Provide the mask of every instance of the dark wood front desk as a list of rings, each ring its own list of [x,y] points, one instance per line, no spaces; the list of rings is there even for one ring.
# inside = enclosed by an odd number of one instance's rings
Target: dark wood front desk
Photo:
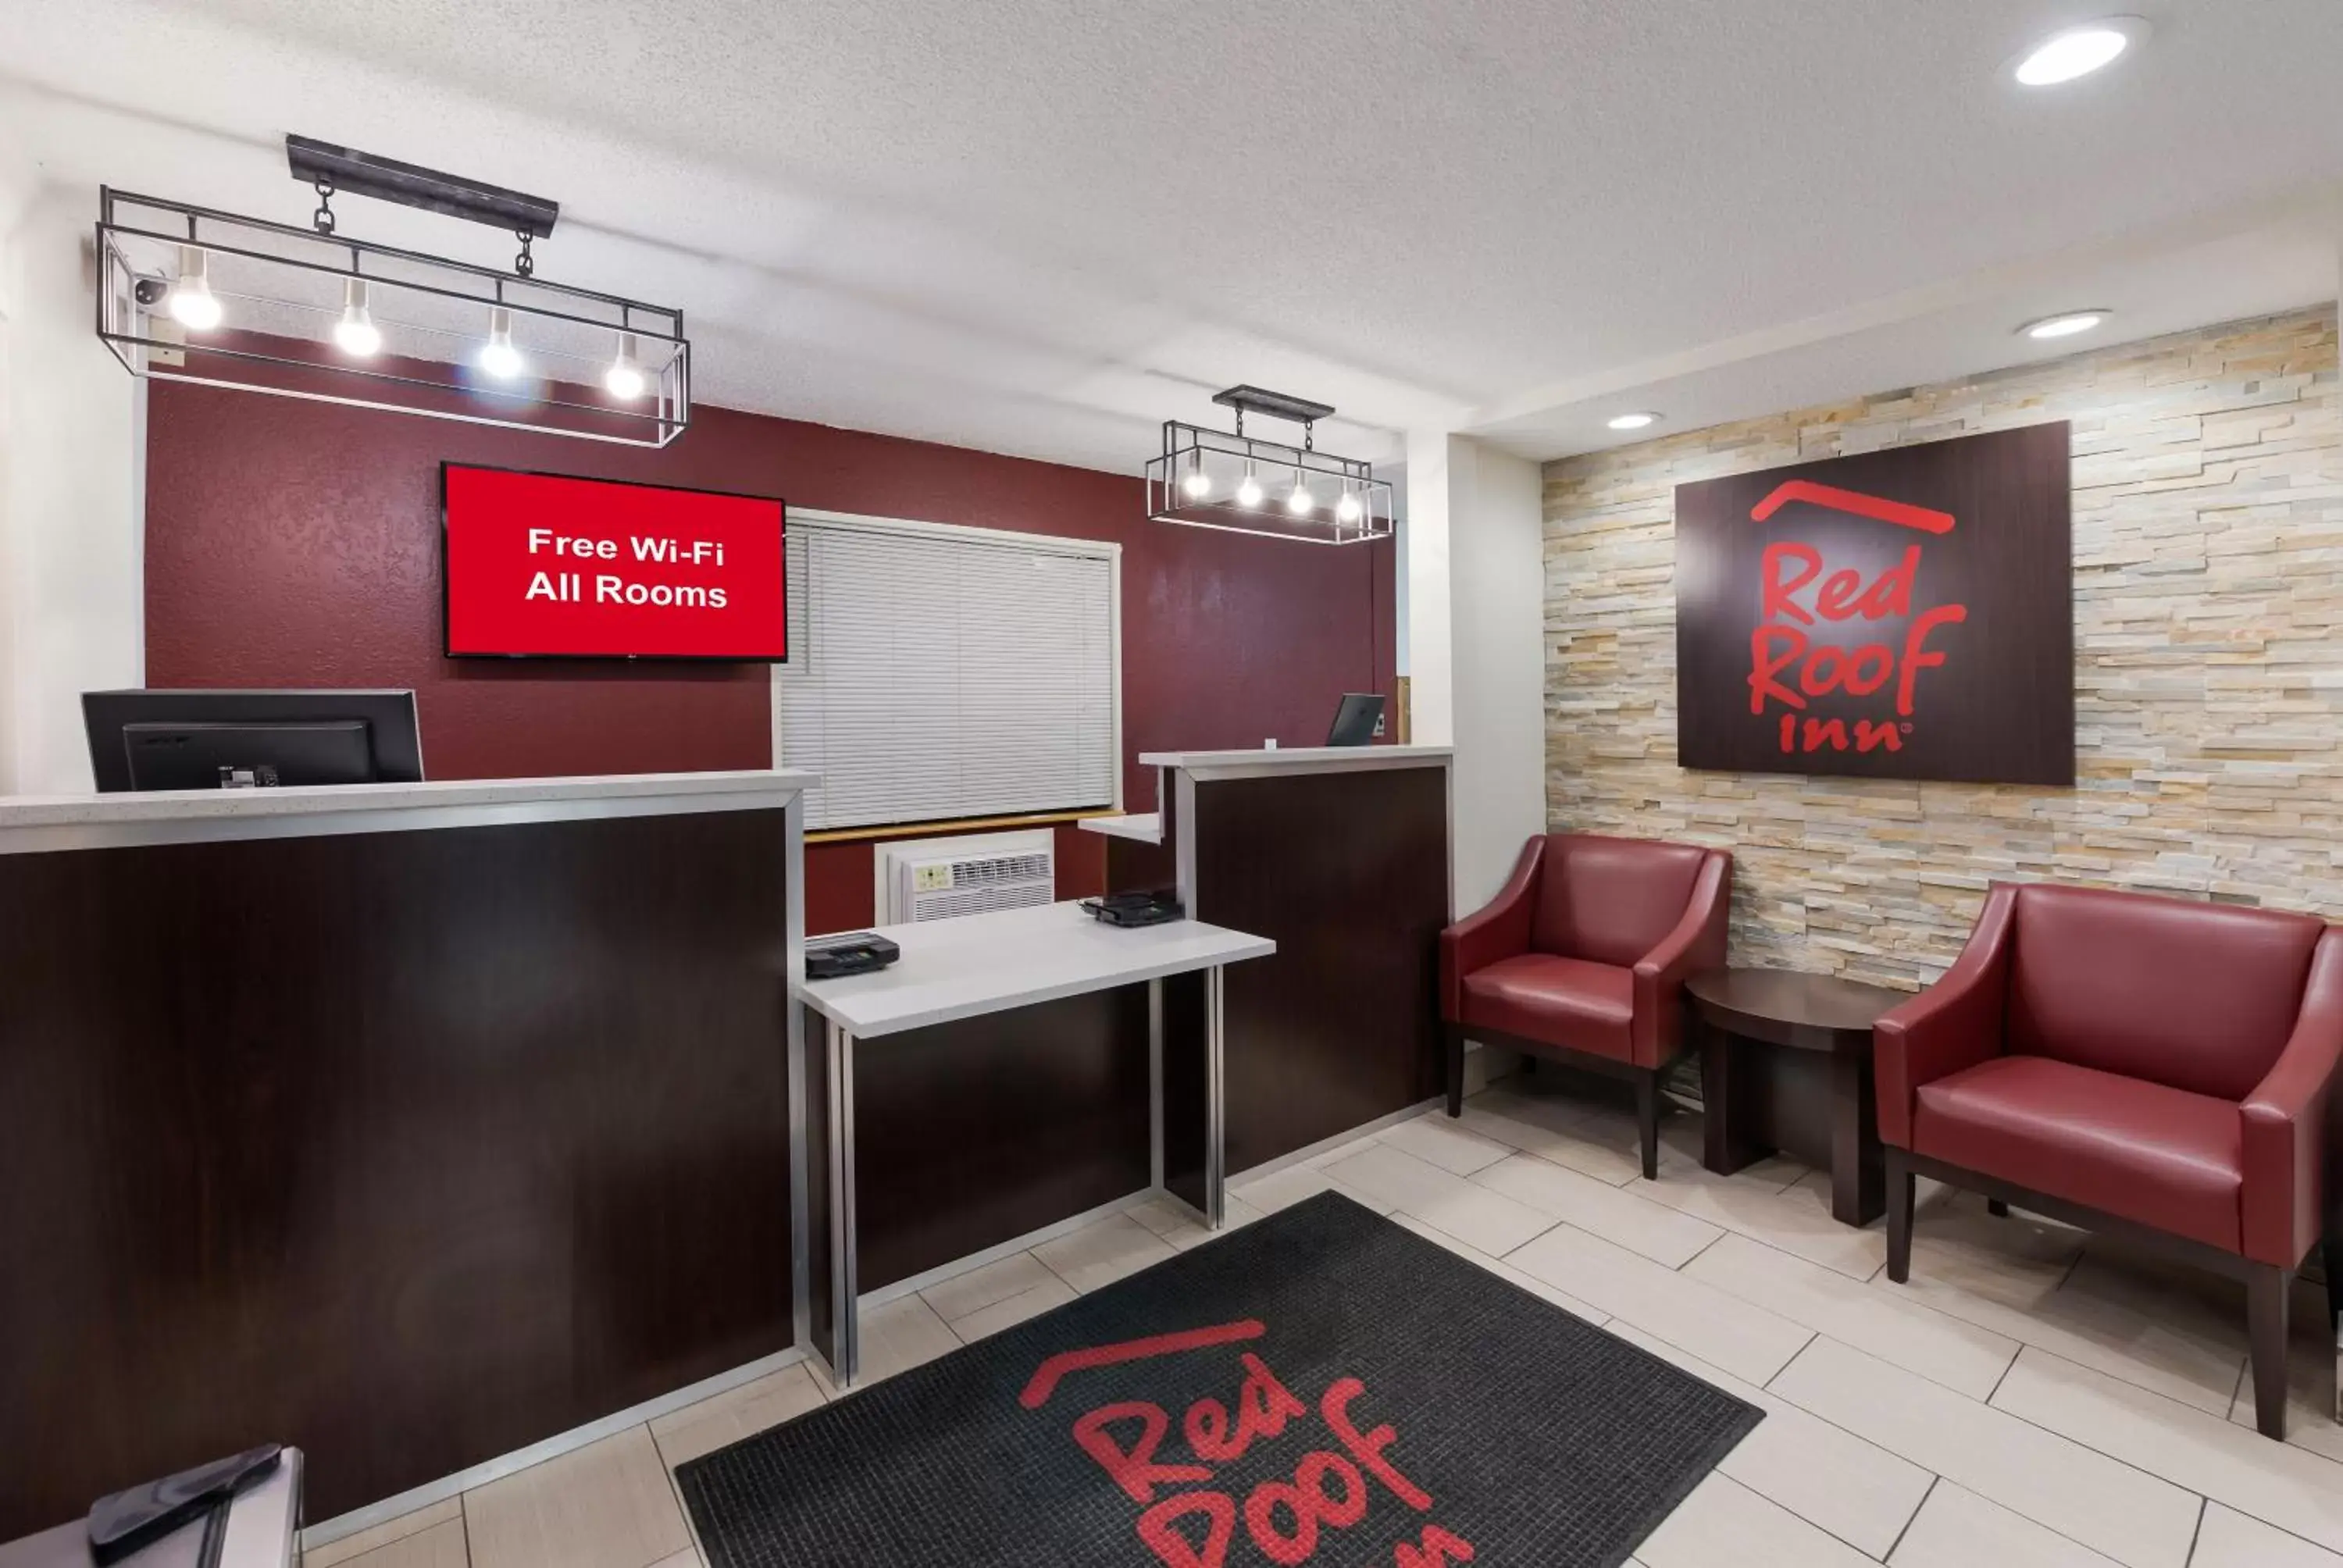
[[[1159,768],[1159,812],[1152,817],[1092,819],[1082,826],[1108,836],[1108,886],[1117,891],[1176,887],[1191,917],[1269,938],[1276,955],[1230,970],[1225,986],[1226,1168],[1232,1174],[1270,1162],[1413,1107],[1443,1091],[1437,984],[1437,937],[1450,918],[1450,749],[1439,747],[1381,747],[1142,754],[1141,762]],[[1201,1007],[1199,983],[1166,981],[1166,1010]]]
[[[834,1028],[807,1031],[789,998],[801,949],[800,774],[691,775],[0,801],[0,1541],[78,1518],[96,1496],[267,1441],[303,1448],[312,1546],[761,1374],[814,1347],[837,1356],[842,1302],[1161,1189],[1209,1212],[1221,1179],[1410,1110],[1440,1092],[1434,950],[1447,910],[1447,754],[1379,748],[1335,754],[1198,754],[1164,764],[1176,827],[1161,845],[1116,839],[1110,860],[1125,882],[1154,884],[1130,857],[1158,855],[1200,919],[1228,929],[1173,962],[1141,954],[1176,932],[1035,931],[987,985],[1027,978],[1032,992],[875,1038],[845,1076]],[[938,935],[921,936],[881,990],[926,987]],[[840,1195],[853,1193],[860,1274],[835,1267]],[[812,1119],[837,1091],[858,1107],[842,1149]],[[1090,943],[1113,950],[1115,974],[1065,981]]]
[[[438,1481],[793,1346],[789,973],[799,928],[798,776],[759,773],[0,801],[0,1542],[80,1516],[96,1495],[268,1441],[307,1451],[307,1517],[323,1520]]]

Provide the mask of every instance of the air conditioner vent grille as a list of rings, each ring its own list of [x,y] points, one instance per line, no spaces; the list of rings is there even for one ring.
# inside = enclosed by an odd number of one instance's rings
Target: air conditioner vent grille
[[[882,847],[878,868],[877,903],[881,924],[918,922],[1003,910],[1046,905],[1055,900],[1054,835],[1046,829],[894,842]]]

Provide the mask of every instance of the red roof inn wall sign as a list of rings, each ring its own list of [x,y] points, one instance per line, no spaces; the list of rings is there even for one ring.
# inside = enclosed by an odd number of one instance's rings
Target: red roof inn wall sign
[[[2069,426],[2056,422],[1684,485],[1675,489],[1679,762],[1692,769],[2066,786],[2075,782]]]

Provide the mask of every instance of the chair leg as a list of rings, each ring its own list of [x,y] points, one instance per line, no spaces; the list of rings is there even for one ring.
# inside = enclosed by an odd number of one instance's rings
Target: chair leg
[[[1459,1027],[1451,1025],[1446,1031],[1447,1114],[1452,1118],[1460,1118],[1463,1097],[1465,1040],[1463,1030]]]
[[[2002,1200],[1989,1199],[1986,1205],[1988,1215],[1999,1218],[2006,1218],[2010,1212],[2009,1205]]]
[[[1644,1180],[1655,1180],[1658,1156],[1659,1072],[1654,1070],[1641,1072],[1635,1078],[1637,1114],[1641,1142],[1642,1175]]]
[[[2248,1276],[2248,1318],[2250,1358],[2258,1430],[2266,1437],[2283,1442],[2287,1424],[2287,1372],[2289,1300],[2293,1271],[2273,1265],[2255,1265]]]
[[[1884,1150],[1887,1230],[1886,1272],[1892,1282],[1908,1282],[1916,1180],[1906,1151],[1892,1145]]]
[[[2322,1269],[2326,1279],[2329,1333],[2343,1328],[2343,1221],[2327,1232],[2321,1242]],[[2338,1392],[2338,1401],[2343,1401],[2343,1392]]]

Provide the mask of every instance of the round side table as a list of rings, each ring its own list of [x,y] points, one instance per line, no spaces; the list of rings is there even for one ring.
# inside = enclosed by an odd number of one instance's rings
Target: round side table
[[[1722,968],[1697,974],[1685,982],[1693,1015],[1699,1020],[1704,1111],[1704,1165],[1713,1172],[1729,1175],[1773,1151],[1785,1151],[1832,1172],[1832,1215],[1845,1224],[1861,1226],[1885,1211],[1885,1183],[1873,1079],[1872,1023],[1909,997],[1909,993],[1809,972]]]

